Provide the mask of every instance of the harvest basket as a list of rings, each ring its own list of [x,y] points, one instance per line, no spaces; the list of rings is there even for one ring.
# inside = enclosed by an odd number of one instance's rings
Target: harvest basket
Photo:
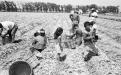
[[[74,39],[67,39],[63,40],[62,44],[63,48],[75,49],[76,46],[75,41]]]
[[[32,75],[33,73],[32,74],[32,69],[28,63],[23,61],[18,61],[16,62],[15,62],[10,66],[9,71],[9,75]]]

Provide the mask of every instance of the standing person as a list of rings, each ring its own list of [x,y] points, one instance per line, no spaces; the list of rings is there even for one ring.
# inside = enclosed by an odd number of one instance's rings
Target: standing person
[[[90,14],[89,13],[90,20],[91,20],[95,21],[98,16],[98,15],[95,9],[93,8],[92,7]]]
[[[79,26],[80,19],[79,15],[77,11],[75,11],[73,15],[72,22],[72,31],[74,32],[75,27]]]
[[[62,40],[63,28],[62,27],[58,27],[55,32],[54,34],[54,38],[56,41],[55,45],[56,44],[55,46],[57,51],[57,56],[58,60],[62,62],[63,61],[65,60],[67,55],[62,53],[64,52],[63,49],[62,44]]]
[[[8,35],[9,42],[12,43],[13,43],[15,39],[15,35],[18,29],[18,27],[16,23],[9,21],[3,21],[5,22],[0,22],[0,35],[2,38],[2,42],[4,46],[6,44],[5,39],[6,41],[6,36]]]
[[[73,17],[72,18],[72,22],[79,24],[80,20],[79,14],[78,11],[74,11]]]
[[[96,42],[99,38],[97,34],[97,26],[95,22],[96,21],[90,21],[90,25],[92,34],[94,37],[93,42]]]
[[[73,18],[74,11],[71,11],[70,16],[69,14],[69,18],[71,19],[72,22]]]
[[[91,51],[89,51],[89,52],[84,59],[85,61],[89,61],[90,60],[92,56],[98,56],[98,50],[95,46],[94,42],[93,41],[94,36],[93,36],[91,31],[90,22],[86,21],[84,24],[85,30],[83,33],[83,35],[84,45],[87,46],[93,50]]]
[[[72,22],[72,32],[73,30],[75,25],[79,25],[80,19],[79,12],[76,10],[74,10],[74,12],[70,14],[70,18]]]
[[[63,28],[62,27],[58,27],[54,33],[54,39],[55,39],[57,44],[60,48],[61,51],[63,51],[62,45],[61,44],[61,39],[62,41],[61,37],[62,38],[61,36],[63,32]]]

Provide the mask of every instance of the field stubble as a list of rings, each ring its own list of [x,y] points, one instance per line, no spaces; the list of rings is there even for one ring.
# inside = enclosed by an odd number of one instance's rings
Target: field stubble
[[[31,64],[32,68],[33,67],[37,66],[35,65],[39,63],[41,65],[34,69],[34,71],[35,75],[120,75],[121,73],[121,56],[120,52],[121,48],[120,39],[121,31],[119,28],[121,24],[121,22],[112,21],[104,19],[97,19],[97,23],[99,27],[99,34],[102,40],[98,41],[97,46],[100,50],[101,55],[97,57],[94,57],[87,63],[83,61],[83,56],[82,54],[87,51],[88,48],[80,47],[76,49],[73,50],[69,49],[65,49],[64,53],[68,55],[67,56],[66,61],[62,62],[57,61],[57,52],[55,47],[54,45],[56,44],[52,43],[48,44],[48,47],[42,53],[43,59],[39,61],[37,61],[34,55],[30,52],[31,42],[33,39],[33,33],[41,28],[44,28],[46,31],[48,37],[51,37],[57,27],[60,26],[64,27],[64,33],[66,33],[69,28],[70,30],[71,24],[71,20],[70,22],[68,14],[60,13],[35,13],[9,13],[3,12],[5,13],[0,13],[0,21],[9,20],[9,21],[13,21],[18,23],[19,29],[16,36],[16,40],[21,39],[22,39],[22,41],[18,43],[14,44],[9,44],[0,47],[0,71],[4,70],[8,70],[10,65],[14,62],[20,60],[26,61]],[[79,16],[81,17],[80,26],[83,30],[83,25],[84,21],[88,20],[88,17],[84,16]]]

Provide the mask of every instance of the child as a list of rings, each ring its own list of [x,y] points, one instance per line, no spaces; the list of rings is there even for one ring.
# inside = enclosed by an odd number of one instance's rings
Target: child
[[[98,15],[96,9],[92,8],[90,14],[89,13],[90,20],[96,21],[96,18],[98,18]]]
[[[97,41],[99,38],[97,34],[97,25],[94,23],[96,22],[91,20],[90,23],[91,30],[93,37],[94,35],[93,42],[97,42]]]
[[[80,19],[79,15],[77,11],[75,11],[73,15],[73,19],[72,22],[78,21],[77,22],[79,25]]]
[[[54,38],[56,41],[56,42],[59,46],[62,52],[63,49],[61,43],[61,36],[63,32],[63,28],[59,27],[58,27],[54,33]]]
[[[58,27],[55,32],[54,35],[54,39],[58,39],[58,37],[60,37],[63,32],[63,28],[59,27]]]
[[[74,40],[75,38],[75,43],[78,47],[79,46],[82,44],[82,33],[83,35],[81,28],[80,30],[79,26],[75,26],[74,29],[75,32],[74,33],[71,37],[71,38],[75,37]]]
[[[91,51],[89,51],[89,52],[85,58],[84,60],[87,61],[89,61],[92,56],[98,56],[98,49],[96,48],[94,42],[93,44],[93,40],[94,36],[93,36],[91,31],[90,22],[86,21],[84,24],[85,30],[83,33],[83,35],[84,45],[87,46],[93,50]]]
[[[40,52],[41,53],[46,47],[47,43],[47,39],[45,34],[45,30],[43,29],[41,29],[41,30],[35,33],[34,36],[34,40],[32,44],[34,49]]]
[[[64,61],[65,60],[67,55],[65,54],[63,54],[62,39],[63,28],[59,27],[58,27],[55,32],[54,34],[54,38],[56,41],[56,45],[55,45],[57,52],[57,59],[60,61]]]
[[[80,21],[80,18],[78,12],[79,11],[74,11],[74,13],[69,15],[72,22],[72,23],[77,22],[78,25]]]
[[[75,28],[80,26],[78,24],[78,22],[77,24],[75,20],[75,23],[72,24],[72,33],[76,32],[75,31]]]
[[[89,16],[90,17],[92,17],[97,18],[98,16],[98,15],[95,9],[93,8],[92,8],[90,13]]]

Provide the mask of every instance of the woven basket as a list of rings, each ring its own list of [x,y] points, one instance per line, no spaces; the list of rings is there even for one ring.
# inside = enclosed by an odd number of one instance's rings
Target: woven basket
[[[9,71],[9,75],[32,75],[32,69],[28,63],[23,61],[18,61],[16,62],[15,62],[10,66]]]
[[[75,41],[71,39],[68,39],[66,40],[62,43],[64,48],[71,48],[72,49],[76,47]]]

